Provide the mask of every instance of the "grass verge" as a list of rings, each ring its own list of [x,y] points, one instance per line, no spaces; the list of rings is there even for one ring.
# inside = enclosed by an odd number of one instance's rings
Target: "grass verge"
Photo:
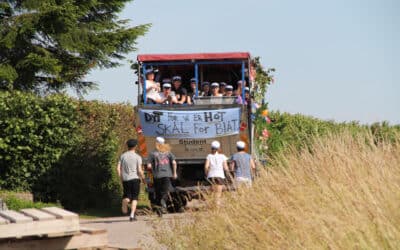
[[[201,213],[194,213],[187,222],[168,220],[155,231],[155,238],[169,249],[289,249],[297,248],[320,249],[400,249],[400,145],[399,140],[391,143],[381,142],[376,145],[371,134],[357,134],[343,133],[343,134],[315,140],[312,146],[301,152],[293,150],[289,153],[283,154],[272,163],[267,170],[262,171],[252,188],[224,194],[222,207],[214,207],[210,204],[210,209]]]

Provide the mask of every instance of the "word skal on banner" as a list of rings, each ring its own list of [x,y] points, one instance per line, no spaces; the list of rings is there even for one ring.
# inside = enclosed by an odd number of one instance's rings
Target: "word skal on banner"
[[[211,111],[207,110],[179,111],[166,111],[143,109],[139,110],[141,123],[144,135],[147,136],[162,136],[166,138],[210,138],[237,134],[239,133],[240,125],[240,108],[230,108]]]

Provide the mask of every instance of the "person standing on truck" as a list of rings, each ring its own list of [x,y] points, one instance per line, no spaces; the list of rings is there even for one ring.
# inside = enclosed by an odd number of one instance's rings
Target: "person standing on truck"
[[[220,200],[222,193],[223,187],[225,180],[225,175],[224,171],[228,171],[227,158],[225,155],[220,153],[220,143],[217,141],[213,141],[211,144],[211,153],[207,156],[204,168],[205,168],[205,173],[209,182],[210,182],[212,186],[212,190],[216,196],[216,203],[218,207],[220,204]]]
[[[233,96],[233,86],[231,85],[227,85],[225,88],[225,92],[224,96],[230,97]]]
[[[122,182],[123,186],[123,190],[122,211],[124,214],[128,214],[128,205],[131,201],[131,206],[130,221],[136,221],[135,213],[140,189],[140,179],[144,180],[144,176],[142,168],[142,158],[135,152],[137,144],[137,140],[131,139],[127,141],[128,151],[121,155],[117,167],[117,172]]]
[[[225,93],[225,89],[227,84],[224,82],[220,82],[219,85],[219,94],[220,92],[223,96]]]
[[[169,193],[173,188],[171,182],[171,178],[176,179],[177,177],[177,164],[174,155],[170,151],[170,145],[165,143],[165,139],[161,137],[157,137],[155,147],[156,149],[149,154],[147,168],[152,171],[154,179],[154,185],[156,196],[156,205],[160,206],[157,212],[161,217],[161,214],[167,212],[167,204]]]
[[[237,87],[236,94],[237,97],[236,102],[238,104],[243,104],[247,105],[247,103],[246,98],[244,101],[242,97],[243,81],[239,80],[237,83]],[[246,81],[244,81],[244,85],[246,85]]]
[[[214,81],[211,85],[211,96],[214,97],[222,97],[222,95],[223,94],[219,93],[219,83],[215,82]]]
[[[237,141],[236,146],[238,152],[232,155],[231,160],[230,167],[233,172],[234,170],[235,178],[235,182],[237,187],[242,185],[243,184],[247,186],[247,187],[251,187],[252,183],[252,177],[254,176],[255,168],[255,163],[250,154],[249,154],[245,152],[245,148],[246,144],[242,141]]]
[[[196,78],[191,78],[190,81],[190,89],[188,93],[187,102],[189,104],[194,104],[194,100],[196,92]]]
[[[182,104],[186,103],[187,99],[187,92],[186,88],[182,87],[182,78],[179,76],[175,76],[172,78],[175,94],[175,95],[178,101],[177,103],[180,104]]]
[[[171,84],[169,83],[164,83],[163,86],[163,90],[160,94],[160,97],[162,101],[161,103],[163,104],[167,104],[171,105],[172,104],[176,104],[178,102],[176,98],[176,97],[171,94]]]
[[[148,69],[146,72],[146,84],[145,82],[146,88],[146,93],[147,103],[161,103],[161,99],[159,95],[160,87],[160,83],[154,81],[155,77],[154,70],[152,69]]]
[[[203,82],[202,85],[202,90],[200,96],[207,97],[205,96],[209,96],[211,95],[210,90],[210,83],[208,82]]]

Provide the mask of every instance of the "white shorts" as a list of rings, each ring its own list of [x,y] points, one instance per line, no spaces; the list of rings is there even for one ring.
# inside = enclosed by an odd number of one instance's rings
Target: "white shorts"
[[[245,185],[247,187],[251,187],[252,185],[252,180],[248,178],[242,177],[236,177],[235,180],[237,186]]]

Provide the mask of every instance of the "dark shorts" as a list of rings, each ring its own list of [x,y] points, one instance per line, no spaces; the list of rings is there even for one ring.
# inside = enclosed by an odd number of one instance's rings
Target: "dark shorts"
[[[208,178],[208,180],[211,184],[216,185],[224,185],[225,183],[225,179],[218,177],[210,177],[212,178]]]
[[[140,189],[140,179],[134,179],[127,181],[123,181],[123,198],[127,198],[131,200],[138,200],[139,193]]]

